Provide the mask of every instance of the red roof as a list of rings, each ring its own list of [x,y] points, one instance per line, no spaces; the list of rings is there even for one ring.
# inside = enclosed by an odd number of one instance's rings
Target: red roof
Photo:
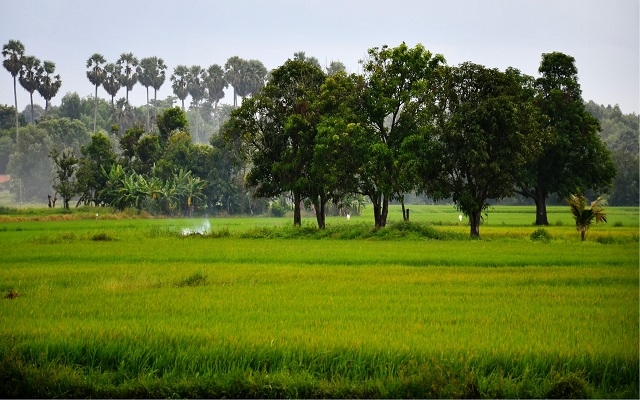
[[[0,175],[0,184],[10,181],[11,179],[10,175]]]

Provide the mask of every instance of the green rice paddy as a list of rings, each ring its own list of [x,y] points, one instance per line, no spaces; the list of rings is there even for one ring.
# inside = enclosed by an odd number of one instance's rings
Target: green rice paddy
[[[496,207],[480,229],[481,240],[468,239],[468,226],[459,223],[457,211],[447,206],[412,206],[411,224],[402,224],[392,208],[392,225],[375,232],[369,214],[350,219],[329,217],[326,232],[317,232],[310,217],[301,228],[292,228],[289,219],[263,218],[209,218],[209,234],[183,235],[183,229],[199,230],[205,219],[127,219],[95,209],[59,216],[43,213],[0,216],[0,380],[1,397],[256,397],[337,398],[480,397],[537,398],[560,397],[623,398],[639,397],[639,301],[638,208],[610,208],[609,224],[592,227],[585,242],[581,242],[565,207],[551,208],[547,240],[532,240],[532,207]]]

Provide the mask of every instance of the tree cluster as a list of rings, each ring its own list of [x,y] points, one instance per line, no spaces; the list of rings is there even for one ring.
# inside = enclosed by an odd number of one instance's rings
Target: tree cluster
[[[402,200],[406,193],[424,192],[434,199],[450,198],[470,220],[470,234],[478,237],[481,218],[489,199],[501,199],[519,193],[533,198],[539,206],[536,224],[546,224],[546,200],[551,192],[566,195],[577,188],[606,190],[615,176],[615,168],[609,152],[598,136],[599,122],[586,111],[578,83],[574,58],[560,53],[543,54],[538,79],[527,76],[512,68],[502,71],[471,63],[447,67],[443,56],[433,54],[420,45],[410,48],[404,43],[396,47],[372,48],[362,63],[363,73],[347,75],[343,72],[328,76],[311,61],[294,59],[275,69],[265,87],[234,111],[225,128],[225,136],[241,141],[251,166],[246,182],[261,196],[270,197],[289,192],[293,194],[294,224],[300,225],[300,206],[308,198],[314,206],[319,228],[324,228],[324,206],[351,193],[367,196],[373,207],[376,228],[385,227],[389,201]]]

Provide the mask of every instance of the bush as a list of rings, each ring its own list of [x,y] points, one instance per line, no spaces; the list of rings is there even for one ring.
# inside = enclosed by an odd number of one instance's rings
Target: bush
[[[188,287],[202,286],[206,284],[207,276],[199,272],[197,272],[187,277],[180,281],[176,284],[177,287],[181,287],[190,286]]]
[[[270,205],[269,210],[272,216],[277,217],[283,217],[285,216],[287,211],[287,207],[282,205],[278,202],[275,202]]]
[[[535,230],[530,236],[530,239],[533,241],[549,242],[552,238],[552,237],[546,229],[542,228]]]

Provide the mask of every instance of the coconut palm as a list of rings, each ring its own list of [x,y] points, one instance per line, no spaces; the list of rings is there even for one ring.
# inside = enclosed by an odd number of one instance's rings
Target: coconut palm
[[[126,101],[129,105],[128,94],[132,89],[134,85],[138,82],[138,75],[136,69],[139,63],[138,59],[131,53],[122,53],[116,64],[122,68],[122,72],[120,76],[120,82],[122,86],[126,88]]]
[[[184,101],[189,94],[188,87],[188,75],[189,69],[184,65],[178,65],[174,70],[174,72],[169,79],[173,82],[172,87],[174,94],[181,100],[182,108],[184,112]]]
[[[102,55],[98,53],[94,53],[87,61],[86,67],[90,69],[87,72],[87,77],[90,81],[95,87],[95,96],[94,119],[94,132],[96,131],[98,98],[97,95],[98,87],[101,85],[105,78],[104,64],[107,63],[105,59]]]
[[[33,94],[38,88],[40,83],[38,77],[38,70],[39,70],[41,61],[37,58],[33,56],[24,56],[22,60],[22,67],[20,71],[18,80],[23,88],[30,93],[31,115],[31,123],[35,123],[33,101]]]
[[[62,84],[61,78],[59,74],[54,76],[53,75],[55,71],[55,63],[48,61],[44,61],[42,66],[38,72],[38,79],[40,83],[38,90],[39,94],[45,99],[45,117],[46,117],[50,100],[56,95]]]
[[[16,130],[16,134],[17,136],[19,125],[17,100],[16,79],[22,67],[22,59],[24,56],[25,47],[19,40],[10,40],[7,44],[3,45],[2,54],[5,59],[3,62],[3,66],[8,70],[13,77],[15,114]]]
[[[607,222],[606,215],[603,206],[604,200],[602,196],[599,197],[588,205],[587,206],[588,200],[580,193],[576,195],[571,194],[569,198],[566,200],[570,207],[571,213],[576,222],[576,229],[581,235],[581,240],[584,241],[588,230],[592,223]]]

